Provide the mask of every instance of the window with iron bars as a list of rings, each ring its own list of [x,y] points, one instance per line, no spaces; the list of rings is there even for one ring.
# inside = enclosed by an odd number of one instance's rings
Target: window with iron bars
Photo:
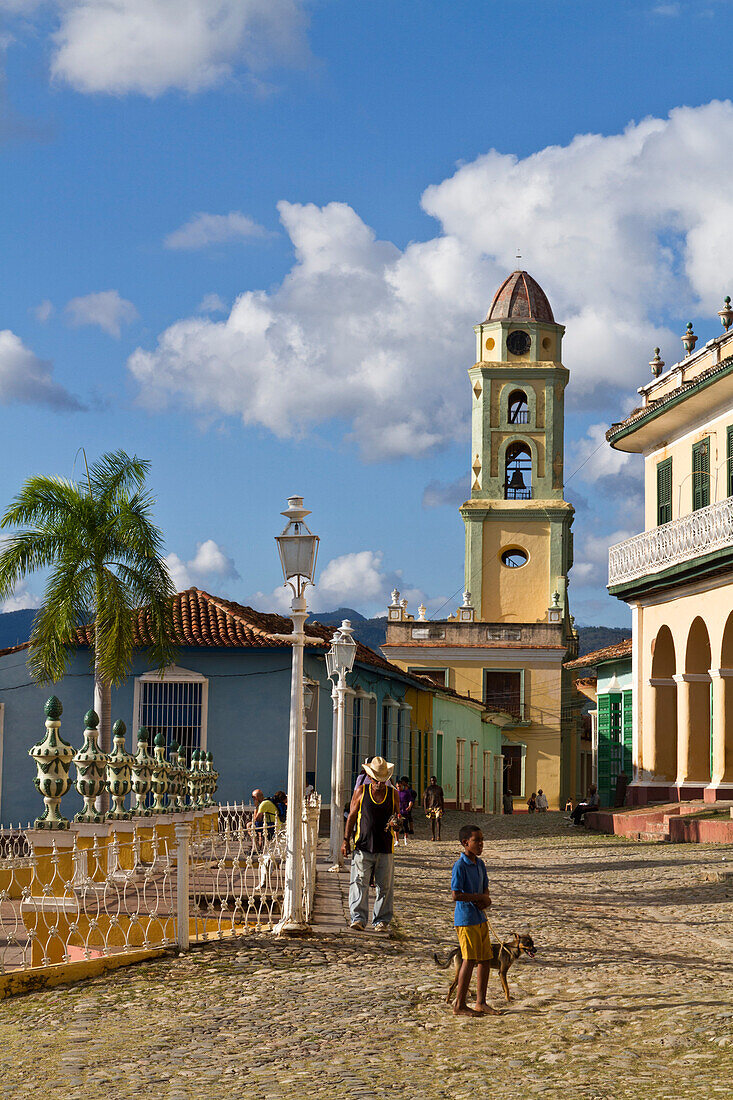
[[[150,735],[149,745],[151,749],[157,734],[162,732],[166,739],[166,755],[172,742],[177,742],[188,765],[193,750],[207,747],[205,739],[208,684],[204,679],[180,679],[166,678],[162,680],[157,677],[139,680],[138,725],[146,726]]]

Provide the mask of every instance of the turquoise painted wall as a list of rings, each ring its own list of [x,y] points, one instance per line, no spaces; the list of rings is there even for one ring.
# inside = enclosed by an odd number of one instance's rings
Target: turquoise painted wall
[[[221,802],[250,801],[251,790],[258,785],[267,793],[286,787],[290,704],[291,653],[290,647],[253,649],[185,647],[178,650],[176,665],[204,676],[209,680],[208,701],[207,747],[214,754],[214,765],[220,774],[217,796]],[[40,687],[32,682],[26,666],[27,651],[0,656],[0,703],[4,704],[2,771],[0,775],[0,823],[30,822],[43,810],[43,803],[33,784],[35,769],[27,750],[44,735],[43,704],[50,694],[56,694],[64,705],[61,734],[76,750],[82,743],[83,716],[93,703],[93,687],[88,650],[77,650],[72,656],[66,677],[59,684]],[[304,674],[319,685],[316,787],[327,805],[330,800],[332,722],[331,682],[327,679],[323,655],[305,651]],[[356,666],[349,678],[349,686],[376,694],[378,723],[386,694],[400,702],[407,686],[398,676],[388,676],[369,666]],[[126,749],[134,751],[136,744],[134,705],[134,678],[151,669],[142,653],[135,658],[130,677],[112,693],[112,719],[122,718],[128,726]],[[62,801],[62,811],[68,818],[81,808],[81,801],[73,787]]]
[[[497,726],[483,721],[478,710],[445,696],[435,695],[433,702],[433,737],[432,756],[433,766],[448,802],[455,803],[457,797],[458,743],[461,739],[465,742],[462,747],[462,802],[469,801],[470,758],[470,746],[473,741],[477,743],[476,762],[477,766],[474,787],[476,798],[475,805],[483,806],[484,782],[484,752],[490,752],[492,757],[501,753],[501,733]],[[487,776],[486,788],[488,805],[487,812],[494,812],[493,799],[493,774]],[[442,741],[442,751],[438,745]]]
[[[632,690],[632,668],[631,657],[620,660],[606,662],[597,667],[597,694],[608,693],[610,683],[614,676],[619,682],[621,691]]]

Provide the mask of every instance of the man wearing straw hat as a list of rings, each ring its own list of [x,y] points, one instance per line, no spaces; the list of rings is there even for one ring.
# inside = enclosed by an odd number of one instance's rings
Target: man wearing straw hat
[[[394,880],[393,851],[394,835],[389,823],[395,814],[399,814],[399,805],[396,789],[387,785],[395,766],[378,755],[363,764],[368,780],[354,791],[346,824],[342,855],[348,856],[352,834],[354,839],[354,850],[351,869],[349,900],[351,929],[364,930],[368,921],[368,899],[370,878],[373,870],[376,895],[373,913],[373,926],[376,931],[386,933],[393,916],[393,884]]]

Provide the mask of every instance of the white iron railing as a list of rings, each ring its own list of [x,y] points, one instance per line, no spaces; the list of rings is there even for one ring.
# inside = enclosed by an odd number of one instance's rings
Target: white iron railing
[[[75,834],[42,835],[43,845],[29,855],[14,855],[0,860],[0,973],[46,967],[109,955],[171,945],[176,942],[175,871],[174,852],[154,828],[103,838],[84,838]],[[38,830],[24,835],[22,847],[31,848],[38,837]]]
[[[272,931],[281,918],[284,891],[286,836],[284,827],[253,828],[253,807],[235,802],[219,809],[171,815],[154,821],[116,822],[107,828],[84,825],[65,830],[0,830],[0,974],[176,945],[185,950],[193,940],[200,942],[253,932]],[[312,796],[303,803],[303,876],[306,919],[311,920],[314,902],[320,797]]]
[[[311,922],[313,912],[315,895],[318,833],[321,807],[321,799],[319,795],[314,794],[304,799],[303,810],[303,898],[305,918],[307,924]]]
[[[729,498],[642,533],[609,548],[609,587],[633,581],[726,547],[733,547],[733,498]]]

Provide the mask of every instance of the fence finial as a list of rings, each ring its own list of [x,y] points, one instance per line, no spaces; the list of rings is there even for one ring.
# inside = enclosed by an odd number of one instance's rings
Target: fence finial
[[[109,820],[128,820],[131,815],[124,807],[124,799],[129,794],[132,787],[132,768],[133,758],[124,748],[126,725],[122,720],[117,720],[112,727],[113,741],[113,750],[107,759],[107,785],[114,804],[107,816]]]
[[[74,753],[72,746],[65,742],[60,734],[60,720],[63,709],[61,702],[56,696],[51,696],[44,706],[46,734],[42,739],[29,750],[29,755],[36,762],[37,774],[34,782],[45,803],[45,811],[35,822],[35,828],[60,829],[69,829],[69,820],[61,816],[59,808],[62,796],[68,791],[70,784],[69,772]]]
[[[140,726],[137,735],[138,746],[132,765],[132,790],[136,798],[133,814],[140,816],[149,816],[152,811],[145,806],[146,798],[150,792],[152,785],[155,762],[148,749],[149,735],[146,726]]]

